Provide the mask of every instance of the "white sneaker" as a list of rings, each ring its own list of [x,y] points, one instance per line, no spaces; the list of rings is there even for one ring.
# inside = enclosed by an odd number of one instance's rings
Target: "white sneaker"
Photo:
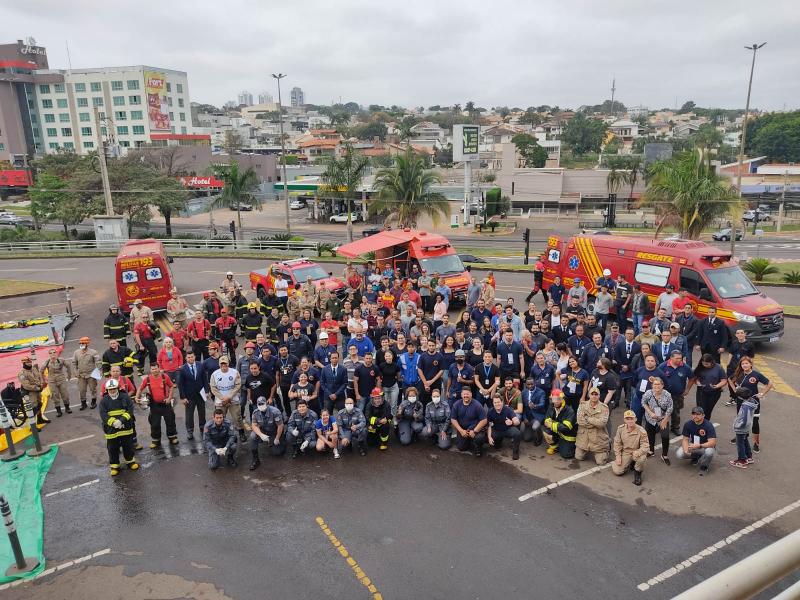
[[[340,455],[338,449],[334,449],[333,451],[333,455],[335,459],[339,459],[340,457]]]
[[[300,450],[304,452],[305,450],[309,445],[309,444],[308,440],[306,440],[301,444],[300,449]]]

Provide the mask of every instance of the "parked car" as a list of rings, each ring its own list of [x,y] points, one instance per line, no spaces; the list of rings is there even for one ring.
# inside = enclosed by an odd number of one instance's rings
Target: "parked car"
[[[486,263],[487,261],[479,257],[472,254],[467,254],[459,253],[458,255],[463,263]]]
[[[717,231],[712,234],[712,239],[716,241],[730,241],[732,228],[724,228]],[[738,241],[743,239],[744,233],[742,229],[737,229],[736,234],[736,240]]]
[[[302,209],[307,208],[307,202],[303,199],[292,199],[289,206],[291,210],[298,210]]]
[[[348,220],[347,213],[341,213],[330,216],[329,223],[347,223]],[[361,220],[361,214],[356,212],[351,212],[351,218],[352,222],[357,222]]]
[[[0,226],[9,227],[21,227],[29,229],[34,229],[35,225],[32,219],[22,217],[15,215],[6,216],[0,217]]]
[[[748,210],[743,215],[742,219],[747,222],[752,222],[756,220],[756,211]],[[759,222],[766,222],[771,220],[771,216],[759,210],[758,213],[758,218],[757,216]]]
[[[372,228],[367,228],[362,231],[362,237],[368,237],[379,233],[384,230],[383,229],[379,227],[370,227]]]
[[[231,203],[229,207],[232,211],[240,210],[241,211],[253,211],[253,204],[246,202],[241,202],[239,203]]]

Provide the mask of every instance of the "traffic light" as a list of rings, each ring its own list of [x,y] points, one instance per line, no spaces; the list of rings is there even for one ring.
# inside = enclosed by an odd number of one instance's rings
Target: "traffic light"
[[[232,234],[235,234],[236,228],[235,221],[232,220],[229,224],[229,229]]]
[[[527,244],[530,240],[530,229],[526,227],[523,233],[523,241]]]

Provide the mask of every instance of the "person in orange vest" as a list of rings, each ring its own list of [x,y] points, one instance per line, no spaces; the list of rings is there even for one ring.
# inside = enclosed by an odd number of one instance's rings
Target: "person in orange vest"
[[[487,275],[486,279],[489,285],[494,289],[496,289],[496,281],[494,275],[492,271],[490,271]]]

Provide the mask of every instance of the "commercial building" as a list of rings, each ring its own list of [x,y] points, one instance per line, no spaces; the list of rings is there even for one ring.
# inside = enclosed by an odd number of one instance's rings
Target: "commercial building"
[[[263,92],[258,94],[258,103],[261,104],[270,104],[274,102],[273,97],[270,93],[266,92]]]
[[[305,97],[304,93],[302,89],[298,87],[293,87],[290,94],[291,98],[291,107],[302,107],[305,103]]]
[[[14,153],[31,156],[65,150],[84,154],[95,150],[97,145],[97,127],[113,152],[125,153],[127,149],[149,145],[157,135],[162,142],[165,137],[192,134],[188,78],[185,72],[143,65],[84,69],[49,69],[45,48],[19,41],[15,44],[0,45],[0,160],[9,160]],[[99,117],[99,123],[95,115],[95,107]]]
[[[241,105],[249,106],[253,104],[253,94],[245,90],[241,92],[238,96],[238,104]]]

